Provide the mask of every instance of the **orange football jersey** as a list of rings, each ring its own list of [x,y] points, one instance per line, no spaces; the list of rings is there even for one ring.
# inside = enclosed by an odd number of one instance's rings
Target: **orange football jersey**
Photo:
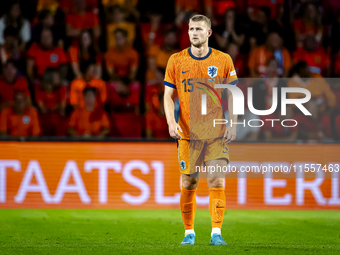
[[[165,76],[164,85],[177,89],[180,107],[179,114],[179,124],[182,129],[183,133],[180,133],[183,139],[199,140],[204,139],[210,139],[224,136],[226,125],[216,125],[214,128],[214,119],[225,119],[221,102],[221,97],[223,89],[219,88],[215,88],[215,84],[223,84],[236,85],[238,81],[235,69],[231,57],[227,54],[211,48],[206,56],[199,58],[194,56],[191,52],[191,47],[180,52],[173,54],[168,61]],[[206,109],[204,114],[202,109],[205,108],[202,104],[202,97],[206,97]]]

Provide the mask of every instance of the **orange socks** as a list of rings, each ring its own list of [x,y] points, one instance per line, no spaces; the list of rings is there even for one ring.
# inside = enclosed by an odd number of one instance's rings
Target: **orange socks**
[[[180,200],[180,204],[182,216],[182,218],[185,228],[185,230],[193,229],[194,227],[194,220],[196,208],[196,189],[189,190],[182,187],[181,195]]]
[[[209,189],[210,193],[209,208],[212,224],[212,228],[221,228],[222,226],[225,209],[226,197],[225,199],[224,187],[213,188]],[[194,229],[194,222],[196,207],[196,189],[189,190],[182,187],[181,195],[180,199],[180,203],[182,218],[185,228],[185,230]]]
[[[224,187],[215,187],[217,188],[213,188],[209,189],[210,192],[209,209],[211,217],[212,224],[212,228],[221,228],[223,221],[224,214],[225,210],[225,206],[226,200],[224,191]]]

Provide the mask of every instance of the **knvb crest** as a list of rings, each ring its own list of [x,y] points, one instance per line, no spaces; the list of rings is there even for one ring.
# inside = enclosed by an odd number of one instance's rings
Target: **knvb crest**
[[[218,73],[218,68],[215,66],[209,66],[208,69],[208,75],[212,78],[216,77]]]

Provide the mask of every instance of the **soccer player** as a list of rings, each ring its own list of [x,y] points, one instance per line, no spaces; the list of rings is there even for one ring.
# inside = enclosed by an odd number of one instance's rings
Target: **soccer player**
[[[220,88],[215,90],[211,83],[218,84],[222,81],[230,85],[237,85],[237,77],[231,57],[227,54],[223,53],[208,46],[208,39],[212,33],[210,20],[202,15],[194,15],[189,22],[189,35],[191,47],[172,55],[167,64],[165,79],[164,105],[170,136],[177,140],[178,156],[182,181],[182,188],[180,202],[182,217],[185,228],[185,237],[181,245],[195,244],[194,220],[196,205],[196,190],[198,183],[199,172],[192,173],[193,167],[204,163],[204,167],[226,167],[229,161],[228,144],[236,138],[236,125],[219,125],[219,128],[214,128],[212,122],[192,124],[193,120],[201,117],[201,107],[195,107],[195,102],[201,98],[202,94],[197,97],[194,93],[206,91],[212,99],[206,100],[208,104],[206,116],[213,116],[215,120],[223,118],[223,110],[220,104],[220,96],[217,91],[223,92]],[[212,222],[211,245],[227,245],[221,236],[221,230],[225,209],[226,200],[225,196],[223,175],[212,175],[207,175],[207,182],[210,194],[209,208]],[[178,124],[175,119],[173,95],[176,89],[180,107]],[[234,124],[237,120],[237,115],[233,115],[232,96],[228,91],[228,104],[230,119]]]

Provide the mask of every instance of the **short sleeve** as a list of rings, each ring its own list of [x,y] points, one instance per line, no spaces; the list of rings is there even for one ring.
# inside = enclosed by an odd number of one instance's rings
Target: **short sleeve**
[[[231,85],[236,85],[238,83],[238,79],[234,65],[232,60],[230,56],[228,54],[227,56],[226,66],[225,73],[226,71],[225,76],[227,79],[227,83]]]
[[[168,61],[166,69],[165,77],[164,81],[164,85],[168,86],[172,88],[176,89],[176,80],[175,63],[175,58],[172,54]]]

